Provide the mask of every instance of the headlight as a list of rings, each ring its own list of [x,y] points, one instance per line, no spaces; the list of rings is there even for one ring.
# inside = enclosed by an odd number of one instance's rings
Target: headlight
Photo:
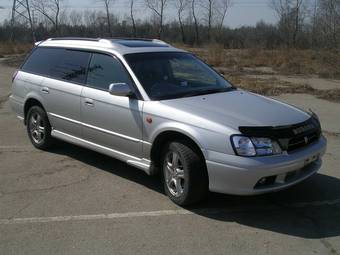
[[[235,151],[236,151],[237,155],[244,156],[255,156],[256,154],[255,148],[253,144],[250,139],[250,138],[243,136],[233,136],[232,139]]]
[[[240,156],[266,156],[271,155],[280,154],[282,151],[278,143],[268,138],[258,138],[252,137],[250,138],[245,136],[233,135],[231,141],[232,139],[233,146],[235,150],[235,153]]]

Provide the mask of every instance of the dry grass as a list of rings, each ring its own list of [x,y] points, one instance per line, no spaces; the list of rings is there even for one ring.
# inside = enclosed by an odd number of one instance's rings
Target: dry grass
[[[9,66],[12,67],[19,68],[22,63],[24,62],[26,55],[27,54],[22,54],[18,55],[15,55],[8,58],[4,60],[3,59],[3,63],[4,63]]]
[[[336,102],[340,102],[340,89],[332,89],[330,90],[325,90],[317,91],[316,96],[316,97],[330,101]]]
[[[3,58],[4,57],[8,55],[19,54],[24,54],[28,52],[32,49],[33,45],[29,43],[23,43],[5,42],[0,42],[0,54]]]
[[[288,93],[297,94],[310,94],[319,98],[335,102],[340,102],[340,89],[322,90],[316,89],[308,85],[297,84],[281,81],[277,79],[265,79],[251,78],[245,74],[271,74],[273,73],[287,75],[316,75],[323,78],[340,78],[340,52],[333,51],[295,50],[280,49],[274,50],[252,49],[234,50],[230,49],[226,50],[221,45],[213,44],[200,48],[183,48],[194,53],[211,65],[221,73],[229,80],[238,87],[249,91],[268,96],[277,96]]]
[[[318,51],[312,50],[295,50],[279,49],[275,50],[253,49],[243,49],[241,50],[225,49],[220,45],[216,44],[212,44],[201,48],[189,48],[181,47],[194,53],[216,68],[229,70],[233,72],[238,72],[243,70],[246,68],[269,67],[281,74],[303,74],[308,75],[312,74],[327,78],[340,78],[340,53],[336,51],[330,51],[322,50]]]
[[[286,82],[280,81],[274,78],[272,79],[259,79],[251,78],[243,76],[228,76],[227,78],[237,87],[246,90],[259,94],[267,96],[278,96],[282,94],[308,94],[316,96],[318,98],[323,99],[334,102],[340,102],[340,89],[321,90],[313,88],[309,85],[305,84],[294,84]]]
[[[217,44],[213,44],[208,47],[208,53],[206,61],[211,65],[214,66],[224,66],[225,64],[225,58],[226,60],[225,52],[222,46]]]

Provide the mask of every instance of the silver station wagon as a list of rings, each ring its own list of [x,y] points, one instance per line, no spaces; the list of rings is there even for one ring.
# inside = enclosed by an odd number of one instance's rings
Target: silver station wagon
[[[230,194],[249,195],[275,191],[289,187],[311,176],[320,169],[322,156],[326,148],[326,139],[322,136],[319,118],[313,113],[304,111],[278,101],[235,88],[218,73],[192,54],[173,47],[159,40],[133,39],[52,38],[38,43],[13,78],[12,94],[10,100],[12,108],[27,127],[28,137],[37,149],[48,149],[56,138],[106,154],[144,171],[149,175],[160,174],[164,183],[165,192],[176,204],[185,205],[202,200],[210,191]]]

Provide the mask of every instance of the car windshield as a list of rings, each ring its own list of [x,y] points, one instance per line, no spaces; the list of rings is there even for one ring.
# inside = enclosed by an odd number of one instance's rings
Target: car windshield
[[[226,81],[223,77],[206,64],[191,54],[179,52],[154,52],[150,53],[138,53],[125,55],[125,58],[144,88],[151,100],[160,100],[201,95],[224,92],[234,89],[231,84]]]

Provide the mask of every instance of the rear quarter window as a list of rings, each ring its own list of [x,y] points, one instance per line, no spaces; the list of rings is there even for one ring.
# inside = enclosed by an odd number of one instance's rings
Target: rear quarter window
[[[36,49],[35,49],[31,55],[27,60],[22,67],[23,71],[29,72],[57,79],[79,83],[84,83],[85,81],[88,62],[90,57],[90,53],[81,51],[58,48],[45,48],[41,47]]]
[[[31,54],[23,65],[21,69],[24,71],[42,75],[49,75],[51,67],[54,61],[58,60],[58,55],[62,49],[37,48],[31,53]]]

